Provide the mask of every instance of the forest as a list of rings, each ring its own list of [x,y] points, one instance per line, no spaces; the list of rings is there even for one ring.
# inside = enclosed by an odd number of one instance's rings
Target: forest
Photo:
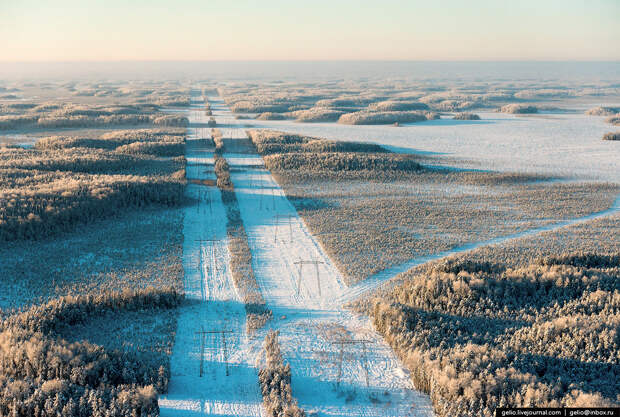
[[[291,381],[291,371],[290,364],[284,362],[281,351],[278,339],[278,332],[270,330],[265,337],[263,350],[264,360],[264,366],[259,369],[259,382],[266,411],[270,417],[303,417],[307,414],[300,408],[292,394]]]
[[[164,134],[160,129],[154,132],[140,131],[128,133],[124,131],[107,133],[98,138],[71,138],[57,137],[42,139],[34,149],[0,146],[0,240],[6,240],[42,238],[58,232],[69,230],[76,223],[110,216],[128,207],[138,207],[150,204],[177,205],[182,202],[185,185],[184,136]]]
[[[0,324],[0,415],[32,417],[59,415],[66,416],[115,416],[158,416],[157,394],[166,392],[169,378],[169,369],[165,364],[168,359],[153,353],[122,350],[109,350],[102,346],[85,341],[71,342],[60,337],[58,332],[63,328],[86,322],[90,319],[111,312],[138,311],[152,314],[158,310],[176,308],[182,301],[184,296],[172,288],[147,288],[140,290],[128,290],[121,292],[103,292],[82,296],[65,296],[5,317]]]
[[[410,371],[416,387],[430,394],[436,411],[441,416],[493,416],[496,407],[554,407],[611,406],[620,401],[620,378],[619,333],[620,315],[619,254],[569,253],[559,256],[547,256],[520,267],[510,267],[494,261],[444,260],[425,273],[405,273],[401,284],[366,303],[357,306],[372,316],[374,324]]]

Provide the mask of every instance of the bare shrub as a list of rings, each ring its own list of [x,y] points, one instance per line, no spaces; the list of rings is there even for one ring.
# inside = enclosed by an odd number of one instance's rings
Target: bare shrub
[[[590,109],[585,112],[586,115],[601,116],[611,116],[619,112],[620,110],[616,108],[607,107],[599,106],[600,107],[595,107]]]
[[[528,114],[537,113],[538,109],[536,106],[532,105],[516,103],[512,103],[514,104],[509,104],[501,107],[498,111],[503,113],[518,114]]]
[[[455,120],[480,120],[480,116],[476,114],[472,113],[457,113],[454,117]]]
[[[297,400],[292,396],[291,381],[291,369],[288,363],[285,364],[280,350],[280,346],[278,340],[278,332],[270,330],[265,339],[264,344],[265,366],[259,370],[259,382],[265,408],[269,416],[276,417],[302,417],[306,415],[305,411],[297,406]]]

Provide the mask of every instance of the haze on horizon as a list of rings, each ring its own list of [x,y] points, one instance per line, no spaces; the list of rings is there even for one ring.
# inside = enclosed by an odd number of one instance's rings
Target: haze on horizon
[[[460,1],[456,0],[426,1],[386,0],[380,2],[338,1],[316,0],[309,6],[282,0],[257,1],[141,0],[130,2],[120,0],[60,0],[52,2],[43,0],[1,0],[0,5],[0,62],[72,61],[217,60],[432,60],[453,61],[467,60],[620,61],[620,2],[613,0],[527,0],[508,2],[489,0]]]

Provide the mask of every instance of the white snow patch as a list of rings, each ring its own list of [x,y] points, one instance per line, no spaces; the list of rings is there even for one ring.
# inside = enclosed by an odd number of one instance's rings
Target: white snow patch
[[[582,114],[554,114],[553,118],[530,115],[521,116],[490,112],[480,112],[481,121],[457,121],[450,119],[442,119],[394,127],[390,126],[345,125],[334,123],[298,123],[291,121],[273,121],[247,120],[255,128],[265,128],[337,140],[369,142],[388,146],[398,151],[459,158],[469,162],[469,167],[503,171],[535,173],[611,181],[617,182],[620,178],[620,147],[602,139],[603,134],[614,130],[612,126],[604,121],[605,117],[590,116]]]

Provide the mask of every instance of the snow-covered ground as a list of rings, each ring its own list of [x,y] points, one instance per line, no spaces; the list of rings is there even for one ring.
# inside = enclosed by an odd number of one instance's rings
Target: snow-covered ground
[[[481,112],[479,121],[457,121],[447,117],[437,120],[395,127],[389,126],[353,126],[334,123],[297,123],[293,121],[271,121],[247,120],[253,128],[267,128],[338,140],[370,142],[387,145],[401,152],[416,152],[443,157],[464,159],[459,165],[503,171],[538,173],[619,182],[620,178],[620,146],[616,143],[602,140],[603,134],[618,129],[604,121],[605,117],[571,113],[544,114],[519,116],[492,112]]]
[[[392,267],[379,272],[347,288],[343,293],[339,301],[343,303],[351,302],[376,289],[386,282],[400,274],[416,266],[429,262],[461,253],[471,251],[484,246],[505,244],[511,241],[523,238],[545,232],[555,230],[604,217],[610,216],[616,213],[620,212],[620,197],[619,195],[609,209],[582,217],[558,222],[517,233],[488,240],[462,245],[449,250],[426,256],[412,259],[410,261]]]
[[[11,145],[22,146],[20,147],[30,148],[34,146],[34,144],[39,138],[21,134],[5,134],[0,136],[0,145],[4,144]]]
[[[339,300],[346,289],[342,276],[300,218],[257,154],[224,154],[231,167],[231,174],[253,257],[254,272],[266,302],[274,313],[274,318],[267,326],[280,331],[280,342],[285,358],[291,363],[293,394],[306,411],[324,416],[432,416],[432,407],[428,396],[415,390],[406,371],[400,364],[389,347],[374,331],[369,320],[343,309]],[[248,140],[245,132],[218,97],[209,97],[214,115],[226,139]],[[298,261],[317,262],[318,268],[313,264],[298,265]]]
[[[226,213],[217,187],[194,184],[188,184],[187,192],[194,202],[185,208],[183,253],[184,281],[186,296],[191,302],[180,311],[174,349],[171,360],[171,377],[168,394],[161,397],[159,401],[162,416],[214,415],[219,416],[259,416],[263,415],[257,372],[254,366],[254,354],[248,351],[249,342],[245,334],[245,310],[236,292],[230,275],[226,231]],[[187,179],[215,180],[212,153],[195,147],[192,142],[204,134],[201,127],[190,127],[188,132]],[[202,101],[192,106],[188,116],[193,125],[207,122]]]

